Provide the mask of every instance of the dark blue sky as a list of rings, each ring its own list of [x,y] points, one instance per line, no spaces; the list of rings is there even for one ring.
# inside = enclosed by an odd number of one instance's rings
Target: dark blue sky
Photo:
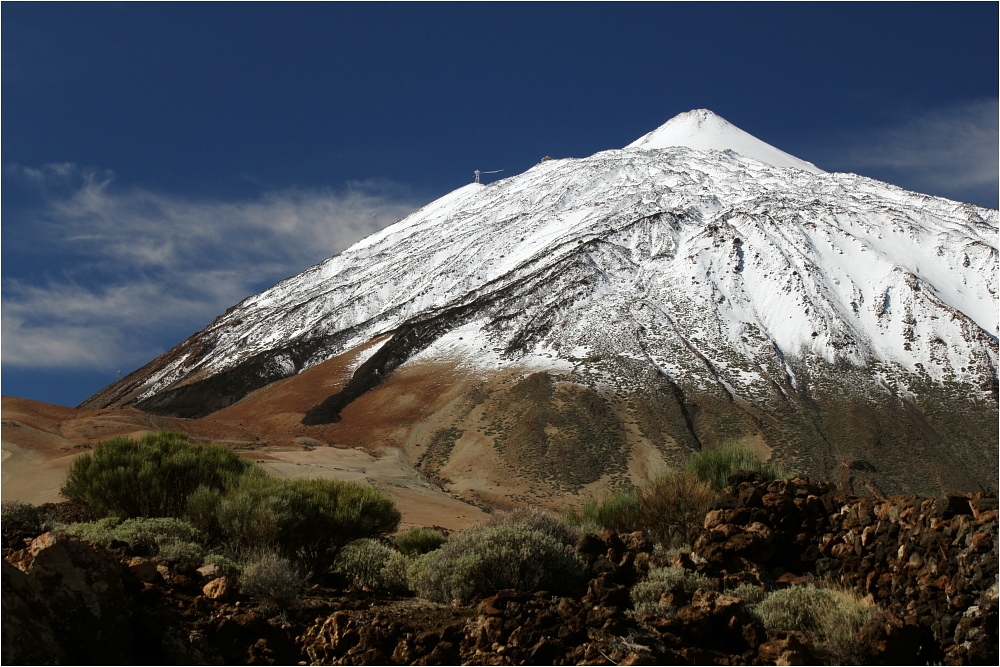
[[[346,247],[366,233],[471,180],[473,169],[504,169],[504,177],[526,170],[543,155],[580,156],[623,146],[684,110],[706,107],[765,141],[830,171],[855,171],[912,189],[997,207],[998,4],[994,3],[730,4],[475,4],[3,3],[2,8],[2,125],[3,393],[72,405],[201,328],[229,305]]]

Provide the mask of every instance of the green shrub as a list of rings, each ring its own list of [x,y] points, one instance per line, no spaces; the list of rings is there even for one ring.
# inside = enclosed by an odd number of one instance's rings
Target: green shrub
[[[655,542],[665,545],[672,546],[684,544],[691,539],[692,531],[703,524],[705,515],[715,500],[716,494],[708,485],[691,472],[668,472],[657,477],[650,483],[639,488],[637,492],[641,528],[646,531]]]
[[[709,484],[714,491],[719,491],[727,486],[729,478],[733,473],[740,471],[752,471],[761,474],[764,480],[771,481],[781,476],[781,472],[776,466],[764,462],[757,454],[733,444],[724,444],[715,448],[703,450],[690,458],[687,465],[688,469],[695,473],[701,480]]]
[[[213,519],[224,542],[238,558],[261,548],[268,548],[296,563],[315,577],[329,570],[341,549],[354,540],[383,535],[392,531],[398,526],[400,515],[391,500],[370,486],[337,480],[304,479],[288,480],[271,477],[246,477],[217,498],[211,499]],[[209,494],[202,494],[202,498],[209,499]]]
[[[190,444],[181,433],[159,432],[137,441],[119,437],[98,444],[92,453],[74,460],[62,492],[68,497],[85,503],[100,515],[126,517],[189,517],[190,526],[219,541],[236,560],[246,560],[264,548],[294,563],[301,570],[318,576],[326,572],[343,546],[357,539],[383,535],[396,529],[401,515],[390,500],[372,487],[350,482],[314,479],[283,480],[265,475],[262,469],[224,448]],[[171,547],[157,541],[158,550],[175,557],[187,557],[197,552],[197,540],[177,538]]]
[[[407,556],[417,556],[438,549],[447,541],[447,537],[440,531],[434,529],[415,526],[395,536],[394,540],[400,552]]]
[[[349,578],[355,586],[384,590],[396,593],[405,593],[409,591],[406,574],[407,558],[401,553],[390,548],[375,540],[363,539],[351,543],[340,552],[334,565],[334,570]]]
[[[305,584],[305,578],[291,561],[272,551],[264,550],[243,564],[240,579],[240,590],[245,594],[257,600],[266,606],[288,607],[297,599]]]
[[[298,536],[305,531],[310,512],[303,494],[296,494],[289,481],[273,477],[242,479],[224,494],[218,494],[200,489],[190,497],[192,501],[200,497],[212,498],[215,502],[205,514],[195,513],[200,524],[215,525],[222,542],[236,560],[247,560],[262,549],[269,549],[289,558],[294,555]]]
[[[398,552],[394,552],[385,563],[380,573],[382,579],[381,588],[388,591],[399,594],[411,594],[413,591],[409,584],[409,567],[412,559]]]
[[[685,543],[667,546],[660,543],[655,543],[653,550],[653,562],[658,563],[673,562],[683,554],[691,554],[692,550],[689,544]]]
[[[754,605],[762,601],[768,594],[766,590],[758,585],[748,584],[741,584],[732,589],[726,591],[726,594],[741,599],[746,606]]]
[[[666,545],[682,544],[689,540],[693,529],[701,525],[705,515],[715,498],[715,494],[708,485],[691,472],[668,472],[658,476],[648,484],[635,488],[617,491],[599,500],[587,500],[581,510],[567,514],[567,521],[578,526],[612,530],[621,533],[626,533],[641,530],[647,532],[655,542]]]
[[[303,493],[313,509],[309,519],[308,528],[301,542],[300,552],[316,571],[326,571],[342,548],[357,539],[387,535],[397,529],[401,516],[393,501],[373,487],[348,481],[316,479],[299,479],[291,482],[297,491]]]
[[[114,541],[119,540],[114,531],[122,521],[116,517],[108,517],[92,522],[84,522],[65,525],[59,528],[58,532],[74,536],[84,540],[100,544],[107,545]]]
[[[663,596],[669,593],[681,592],[692,593],[699,589],[718,590],[719,586],[718,581],[707,577],[696,572],[677,566],[671,566],[650,570],[648,578],[635,584],[630,593],[637,614],[649,614],[668,617],[675,611],[672,607],[662,601]]]
[[[408,558],[405,564],[405,575],[408,589],[419,596],[431,599],[428,595],[420,593],[422,588],[425,590],[431,584],[427,583],[421,584],[425,577],[429,563],[440,550],[436,550],[431,552]]]
[[[23,539],[36,537],[43,532],[43,521],[35,505],[19,500],[3,500],[0,518],[0,530],[2,530],[2,547],[7,548],[23,548]]]
[[[581,536],[581,530],[560,518],[535,507],[517,508],[509,511],[492,514],[477,525],[481,527],[486,527],[517,524],[524,525],[548,535],[566,546],[574,547]]]
[[[188,560],[201,562],[206,552],[202,544],[203,536],[189,521],[169,517],[138,518],[121,521],[115,517],[109,517],[93,522],[70,524],[64,527],[61,531],[85,540],[108,546],[115,542],[124,542],[131,548],[141,547],[155,556],[168,560]]]
[[[218,506],[224,490],[201,485],[187,496],[185,517],[207,535],[217,535],[220,531],[217,515]]]
[[[180,517],[186,512],[188,496],[198,488],[223,489],[235,478],[264,474],[260,468],[223,447],[197,445],[187,442],[186,434],[162,431],[147,435],[138,441],[125,437],[118,437],[98,443],[92,452],[76,458],[70,466],[66,481],[61,491],[65,497],[85,504],[100,516],[116,515],[123,518],[144,517]]]
[[[453,537],[440,549],[419,557],[409,573],[411,587],[422,597],[441,602],[449,602],[455,599],[466,601],[483,598],[507,588],[529,591],[547,590],[557,594],[572,594],[582,578],[583,568],[573,549],[550,535],[524,524],[501,523],[493,526],[475,526]]]
[[[579,526],[596,526],[621,533],[627,533],[643,529],[643,520],[636,490],[632,489],[616,491],[600,500],[587,500],[580,511],[569,512],[566,516],[567,522]]]
[[[201,544],[197,542],[174,540],[159,545],[159,550],[158,557],[163,560],[170,561],[203,563],[207,552],[206,548]]]
[[[833,664],[859,664],[862,648],[859,636],[865,623],[879,613],[879,608],[868,598],[862,598],[854,592],[837,588],[818,588],[812,585],[791,587],[771,592],[758,603],[750,606],[750,610],[768,630],[790,630],[804,632],[818,652]]]

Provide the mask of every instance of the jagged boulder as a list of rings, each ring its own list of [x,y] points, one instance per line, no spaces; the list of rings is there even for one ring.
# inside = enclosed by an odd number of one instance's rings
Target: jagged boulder
[[[3,664],[128,664],[133,658],[133,637],[130,625],[130,606],[124,582],[123,567],[114,556],[105,550],[75,538],[46,533],[37,538],[10,563],[5,561],[3,567]]]

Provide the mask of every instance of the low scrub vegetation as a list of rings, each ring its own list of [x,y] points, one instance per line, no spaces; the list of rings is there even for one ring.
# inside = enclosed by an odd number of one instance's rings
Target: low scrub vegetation
[[[479,527],[487,527],[511,525],[522,525],[527,526],[551,537],[560,543],[571,547],[575,545],[582,534],[581,530],[558,517],[534,507],[527,507],[494,514],[479,523]]]
[[[397,547],[403,555],[414,557],[433,551],[439,548],[447,541],[447,537],[440,531],[435,529],[415,526],[393,537]]]
[[[115,543],[125,543],[132,552],[139,551],[151,556],[157,556],[166,560],[181,560],[202,561],[208,552],[204,546],[205,538],[195,526],[186,520],[169,517],[135,518],[122,521],[115,517],[109,517],[93,522],[71,524],[63,528],[62,532],[93,542],[111,547]]]
[[[763,588],[754,584],[745,583],[737,585],[733,588],[726,590],[726,594],[740,599],[745,606],[754,605],[762,601],[767,595],[767,591]]]
[[[864,624],[879,613],[879,608],[867,597],[862,597],[851,591],[838,588],[823,588],[807,585],[776,590],[768,594],[759,602],[748,607],[768,630],[799,631],[805,633],[817,650],[832,664],[859,664],[862,646],[859,637]]]
[[[287,607],[294,603],[307,582],[297,567],[290,561],[274,551],[264,550],[247,560],[242,569],[240,577],[240,587],[243,592],[262,603],[266,607]]]
[[[18,500],[3,500],[2,505],[2,515],[0,515],[0,529],[2,529],[2,547],[7,548],[19,548],[23,547],[22,539],[34,537],[41,533],[43,528],[43,521],[36,507],[29,503]]]
[[[569,523],[589,531],[611,530],[622,533],[632,532],[642,529],[644,523],[636,491],[633,487],[616,491],[600,499],[588,499],[579,511],[571,511],[567,513],[566,518]]]
[[[608,529],[622,533],[644,530],[663,548],[685,543],[716,496],[712,486],[738,469],[763,469],[758,458],[727,446],[696,455],[686,471],[662,474],[643,487],[620,490],[600,500],[589,501],[571,517],[576,526],[541,510],[528,508],[493,515],[474,527],[448,537],[436,529],[415,527],[396,535],[392,541],[377,540],[395,531],[402,517],[391,501],[372,487],[335,480],[275,478],[225,448],[190,444],[181,433],[161,432],[136,440],[115,437],[75,460],[63,490],[66,496],[89,506],[102,520],[68,526],[65,531],[85,539],[109,545],[126,545],[131,552],[156,557],[218,563],[238,578],[243,592],[268,605],[289,605],[309,580],[317,580],[330,571],[340,573],[356,586],[401,594],[413,593],[438,602],[473,601],[510,588],[528,592],[546,590],[560,596],[577,593],[585,569],[574,548],[585,528]],[[631,591],[637,611],[666,614],[670,592],[716,587],[716,582],[679,567],[655,569]],[[36,530],[30,506],[4,504],[4,530],[28,532]],[[756,602],[761,614],[774,616],[763,600]]]
[[[352,482],[324,479],[281,479],[267,476],[261,468],[222,447],[190,444],[183,434],[161,431],[138,440],[115,438],[98,444],[92,453],[77,458],[71,467],[62,494],[87,505],[104,520],[91,524],[83,524],[67,529],[95,542],[118,540],[164,557],[168,553],[178,557],[217,552],[245,566],[259,561],[263,552],[290,564],[299,576],[320,577],[328,571],[342,549],[355,540],[389,534],[397,528],[401,516],[390,499],[371,487]]]
[[[161,431],[136,440],[126,437],[118,437],[98,443],[91,452],[76,458],[70,466],[66,481],[60,492],[66,497],[85,504],[100,516],[117,516],[121,518],[146,517],[180,517],[185,512],[189,495],[200,487],[221,491],[238,478],[245,476],[263,477],[264,473],[260,468],[223,447],[198,445],[188,442],[184,433]]]
[[[647,578],[633,586],[631,595],[636,615],[646,614],[665,617],[671,616],[675,610],[668,601],[671,593],[680,592],[692,593],[699,589],[719,590],[718,581],[678,566],[651,569]]]
[[[275,551],[313,576],[322,575],[331,567],[341,549],[354,540],[386,534],[398,527],[400,514],[391,501],[372,487],[338,480],[301,479],[287,480],[270,477],[244,477],[223,493],[202,488],[191,496],[188,513],[205,532],[217,535],[229,551],[239,559],[264,547]]]
[[[659,545],[674,546],[688,542],[693,530],[700,525],[717,496],[717,492],[726,486],[731,475],[737,471],[748,470],[760,473],[767,481],[780,476],[780,471],[775,467],[762,461],[756,454],[732,445],[724,445],[717,448],[705,450],[691,457],[684,471],[670,471],[660,474],[646,485],[618,490],[603,498],[587,500],[579,511],[570,511],[566,516],[568,522],[582,528],[594,531],[607,529],[622,533],[640,530],[647,532]]]
[[[710,485],[713,490],[718,492],[726,486],[731,475],[739,471],[750,471],[758,473],[767,481],[773,480],[782,476],[781,470],[772,464],[766,463],[755,453],[734,444],[727,443],[719,446],[703,450],[692,456],[687,463],[687,469],[692,472],[701,480]]]
[[[512,516],[501,516],[457,534],[439,549],[417,558],[409,568],[409,586],[420,596],[440,602],[465,601],[484,598],[503,589],[512,588],[524,591],[548,590],[556,594],[572,594],[582,579],[583,567],[572,547],[565,542],[570,533],[551,524],[541,528],[516,521]]]
[[[667,546],[676,546],[686,543],[690,540],[693,530],[702,525],[705,515],[716,498],[715,492],[703,481],[694,474],[686,471],[677,473],[673,472],[664,473],[648,484],[638,489],[637,494],[638,505],[642,519],[641,526],[657,543]]]
[[[409,593],[410,589],[407,578],[407,569],[412,558],[375,540],[363,539],[349,544],[339,555],[334,566],[335,571],[345,576],[355,586],[401,594]]]

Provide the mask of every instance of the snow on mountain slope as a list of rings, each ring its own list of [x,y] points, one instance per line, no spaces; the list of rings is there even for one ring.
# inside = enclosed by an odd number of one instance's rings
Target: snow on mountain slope
[[[89,400],[85,405],[134,404],[171,412],[173,397],[200,385],[226,375],[224,402],[385,334],[392,334],[364,367],[371,377],[358,393],[403,363],[446,357],[483,371],[512,365],[572,374],[605,388],[640,387],[643,366],[685,387],[714,387],[741,401],[797,390],[827,369],[844,369],[868,378],[864,391],[886,386],[903,390],[920,382],[958,383],[996,402],[998,212],[916,193],[855,175],[826,173],[766,145],[706,110],[684,113],[623,150],[606,151],[583,159],[548,160],[519,175],[490,184],[464,186],[322,263],[238,304],[200,333]],[[191,414],[215,409],[202,396]]]
[[[698,109],[677,115],[658,128],[625,147],[651,149],[681,146],[697,150],[730,150],[773,166],[795,168],[819,174],[825,172],[809,162],[799,159],[764,142],[735,126],[708,109]]]

